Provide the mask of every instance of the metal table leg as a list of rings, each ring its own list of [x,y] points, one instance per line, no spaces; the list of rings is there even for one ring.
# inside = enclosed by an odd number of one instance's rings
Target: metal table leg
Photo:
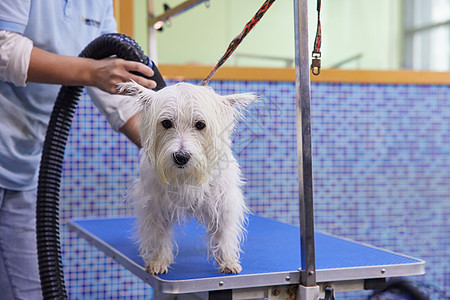
[[[301,284],[299,290],[300,299],[318,299],[319,289],[316,283],[315,252],[314,239],[313,185],[312,180],[311,120],[310,115],[310,75],[309,62],[308,39],[308,9],[307,0],[294,0],[295,29],[295,75],[296,97],[297,131],[297,141],[299,180],[299,198],[300,220],[301,248],[301,256],[302,268],[300,269],[301,275]]]

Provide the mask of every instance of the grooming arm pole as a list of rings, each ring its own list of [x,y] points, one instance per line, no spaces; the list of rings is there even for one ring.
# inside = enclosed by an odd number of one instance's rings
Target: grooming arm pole
[[[190,9],[199,4],[206,1],[207,0],[187,0],[173,8],[170,9],[166,11],[161,15],[157,17],[151,16],[151,17],[148,21],[148,25],[149,27],[153,27],[157,22],[165,22],[172,17],[173,17],[181,13]]]
[[[312,179],[312,161],[311,138],[310,97],[310,74],[309,61],[308,38],[308,9],[307,0],[294,0],[295,32],[295,75],[296,97],[297,135],[297,142],[299,186],[299,198],[301,247],[301,253],[300,286],[298,290],[298,299],[303,300],[315,300],[319,298],[319,288],[316,283],[315,253],[314,238],[313,186]]]

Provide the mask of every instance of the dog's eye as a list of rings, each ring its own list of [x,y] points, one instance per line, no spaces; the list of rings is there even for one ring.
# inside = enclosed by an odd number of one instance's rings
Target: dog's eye
[[[172,121],[167,119],[165,120],[164,120],[161,122],[162,126],[166,129],[168,129],[172,127],[173,127]]]
[[[203,130],[206,126],[207,125],[203,122],[201,121],[197,121],[195,125],[196,129],[201,130]]]

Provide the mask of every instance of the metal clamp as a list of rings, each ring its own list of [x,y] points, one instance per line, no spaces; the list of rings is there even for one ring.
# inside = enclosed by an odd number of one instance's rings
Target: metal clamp
[[[321,58],[321,54],[319,53],[313,53],[313,57],[311,66],[311,70],[312,74],[317,76],[318,75],[320,74],[321,63],[320,56]]]

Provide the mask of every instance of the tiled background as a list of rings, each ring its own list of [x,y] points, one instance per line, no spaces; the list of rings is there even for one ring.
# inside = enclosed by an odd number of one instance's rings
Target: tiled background
[[[443,299],[450,296],[450,86],[333,84],[315,83],[312,87],[312,127],[315,215],[316,229],[375,245],[426,260],[426,275],[409,278],[433,299]],[[209,84],[221,94],[253,91],[260,96],[260,101],[248,110],[246,120],[241,122],[235,136],[235,150],[247,181],[245,192],[248,204],[256,214],[298,225],[298,210],[295,111],[295,88],[293,83],[215,81]],[[122,198],[129,184],[138,174],[138,149],[122,136],[110,130],[105,120],[85,96],[80,102],[72,127],[65,158],[61,196],[61,224],[75,217],[129,215]],[[131,298],[150,299],[153,291],[125,269],[72,233],[63,224],[62,229],[63,258],[66,284],[71,299]],[[356,292],[339,295],[338,299],[363,299],[369,292]]]

